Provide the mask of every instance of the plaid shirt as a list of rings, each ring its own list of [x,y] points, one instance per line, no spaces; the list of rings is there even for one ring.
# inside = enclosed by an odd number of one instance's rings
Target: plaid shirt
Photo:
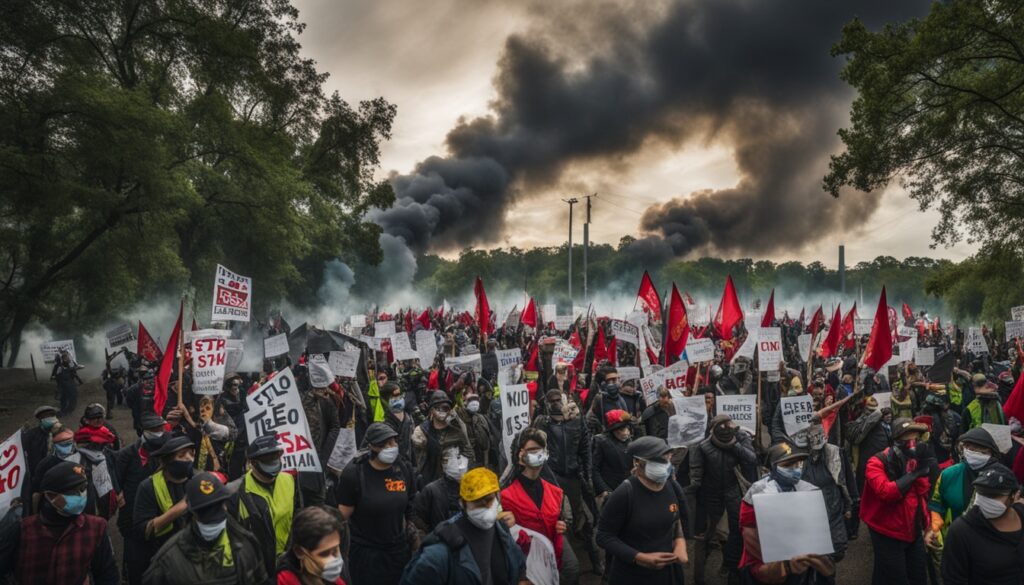
[[[19,551],[15,574],[18,583],[45,583],[55,585],[80,585],[91,572],[94,555],[103,543],[106,535],[107,521],[101,518],[84,514],[76,517],[61,534],[56,534],[42,523],[41,515],[37,514],[23,520],[21,524]]]

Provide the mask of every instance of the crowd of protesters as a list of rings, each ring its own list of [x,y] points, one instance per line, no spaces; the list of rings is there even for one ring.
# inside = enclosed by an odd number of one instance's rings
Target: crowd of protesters
[[[822,324],[771,314],[764,323],[781,329],[784,360],[777,371],[758,371],[756,361],[736,354],[747,332],[742,322],[724,335],[714,326],[690,326],[689,335],[714,341],[715,359],[690,369],[684,388],[656,387],[646,396],[636,378],[624,379],[619,369],[638,367],[647,372],[680,358],[614,342],[609,319],[586,313],[563,332],[552,323],[491,325],[485,335],[473,316],[448,313],[370,315],[370,324],[345,339],[373,334],[373,321],[386,318],[413,332],[431,330],[439,349],[434,363],[394,359],[388,347],[361,343],[360,375],[314,386],[309,371],[313,348],[300,346],[297,356],[266,360],[262,372],[228,372],[220,396],[192,396],[188,364],[182,365],[182,397],[153,410],[158,363],[129,352],[127,369],[108,367],[102,375],[108,402],[79,408],[77,365],[64,353],[54,366],[60,406],[41,405],[21,435],[29,474],[20,497],[0,522],[0,574],[16,582],[61,584],[342,583],[351,585],[577,583],[588,570],[604,583],[681,584],[688,564],[696,582],[835,584],[851,540],[868,535],[873,561],[872,584],[1024,584],[1024,508],[1018,494],[1024,475],[1023,429],[1015,413],[1024,352],[985,333],[989,352],[973,354],[965,348],[964,331],[917,316],[907,320],[920,347],[934,348],[934,366],[895,360],[880,373],[860,363],[867,338],[845,330],[836,347],[802,356],[796,339]],[[275,435],[247,436],[247,395],[285,368],[291,368],[323,473],[282,469],[284,446]],[[834,552],[764,562],[763,539],[787,539],[787,534],[760,534],[755,495],[821,491]],[[678,396],[703,396],[708,415],[704,438],[687,445],[669,444]],[[506,446],[507,422],[502,416],[501,385],[525,383],[529,389],[529,424]],[[719,396],[757,394],[759,423],[754,433],[715,408]],[[782,397],[810,395],[816,412],[811,426],[789,436],[779,410]],[[342,429],[352,430],[359,450],[342,469],[331,469],[327,461]],[[113,408],[130,408],[133,429],[116,430],[108,421]],[[480,353],[477,368],[446,368],[446,358]],[[520,364],[501,372],[497,353],[519,349]],[[571,361],[556,356],[555,346],[568,343],[579,352]],[[115,555],[109,521],[116,521],[124,553]],[[709,559],[720,554],[720,575],[708,575]]]

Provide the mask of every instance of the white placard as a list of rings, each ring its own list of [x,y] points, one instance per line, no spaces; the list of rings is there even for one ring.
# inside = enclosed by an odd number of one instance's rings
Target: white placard
[[[23,483],[27,474],[26,464],[21,439],[21,432],[17,431],[0,445],[0,510],[9,510],[12,499],[21,497]]]
[[[745,314],[743,319],[744,323],[744,326],[748,332],[760,327],[762,320],[762,313],[758,310],[751,310]]]
[[[1017,306],[1011,308],[1011,316],[1012,320],[1017,321],[1024,321],[1024,306]]]
[[[830,554],[834,552],[824,498],[820,490],[753,494],[753,504],[756,517],[761,550],[762,562],[767,563],[788,560],[795,556],[806,554]],[[784,539],[778,536],[785,535]]]
[[[915,364],[919,366],[932,366],[935,362],[935,347],[930,347],[920,348],[920,347],[915,350],[914,359]]]
[[[730,416],[735,423],[742,428],[748,430],[752,435],[756,433],[757,423],[757,397],[754,393],[749,395],[721,395],[715,397],[716,413],[720,415],[724,414]]]
[[[388,338],[396,333],[395,321],[379,321],[374,324],[374,337],[379,338]]]
[[[782,360],[782,350],[781,333],[780,328],[776,327],[759,328],[757,345],[758,363],[759,370],[764,371],[769,371],[778,370],[779,364]]]
[[[289,346],[286,334],[282,333],[264,339],[264,358],[270,358],[290,353],[289,352]]]
[[[897,333],[898,337],[905,338],[911,338],[916,340],[918,336],[918,332],[916,328],[900,325],[897,329]]]
[[[639,330],[637,326],[622,320],[611,320],[611,331],[618,341],[629,343],[634,345],[638,345],[638,340]]]
[[[382,351],[382,343],[384,338],[373,337],[365,335],[359,335],[359,340],[368,345],[372,350],[377,351]]]
[[[670,447],[676,448],[690,445],[704,439],[708,419],[708,415],[704,395],[685,397],[673,397],[676,414],[669,417],[667,441]]]
[[[627,315],[626,320],[627,322],[632,324],[639,328],[648,325],[648,317],[646,313],[642,311],[634,311]]]
[[[541,314],[543,322],[546,324],[556,320],[557,314],[557,305],[553,304],[546,304],[541,307]]]
[[[798,335],[798,350],[802,361],[806,362],[810,356],[812,336],[810,333]]]
[[[92,464],[91,473],[91,477],[98,497],[102,498],[108,494],[113,490],[113,485],[106,457],[102,451],[79,448],[91,461],[99,461]]]
[[[670,366],[656,371],[641,379],[640,386],[642,392],[648,404],[653,404],[657,399],[657,391],[660,386],[670,390],[682,390],[686,385],[686,376],[688,364],[685,360],[681,360],[674,363]]]
[[[965,348],[970,352],[976,354],[989,353],[988,347],[980,328],[976,327],[972,327],[968,329],[965,341]]]
[[[873,326],[874,318],[870,318],[866,319],[854,319],[854,333],[859,336],[864,335],[870,335]]]
[[[339,429],[338,435],[327,464],[328,468],[337,471],[339,474],[355,456],[357,451],[354,429],[344,427]]]
[[[192,349],[192,390],[195,395],[217,395],[222,391],[227,362],[227,338],[231,335],[229,330],[204,329],[186,333],[186,339],[191,341]]]
[[[734,363],[738,357],[745,357],[752,360],[753,359],[759,336],[760,327],[756,327],[752,329],[748,329],[748,333],[746,338],[741,346],[735,353],[731,359],[730,363]]]
[[[77,363],[76,355],[73,340],[55,341],[45,342],[40,345],[40,349],[45,363],[53,363],[59,360],[60,352],[66,350],[70,355],[71,361]]]
[[[572,326],[575,321],[574,317],[570,315],[565,316],[556,316],[553,320],[555,324],[555,329],[558,331],[568,331]]]
[[[522,351],[517,348],[511,348],[513,349],[496,350],[496,355],[499,369],[506,369],[512,367],[517,364],[522,363]]]
[[[249,321],[252,304],[252,278],[239,275],[218,264],[215,275],[212,311],[212,321]]]
[[[1005,322],[1005,337],[1006,341],[1011,341],[1015,338],[1024,338],[1024,320],[1019,321],[1009,321]]]
[[[445,356],[444,360],[446,368],[451,370],[456,376],[466,372],[474,371],[478,374],[482,372],[481,362],[481,358],[479,354],[460,356],[453,357],[449,356]]]
[[[981,427],[991,435],[996,445],[1002,454],[1008,453],[1012,447],[1011,429],[1009,425],[1005,425],[992,423],[982,423]]]
[[[431,367],[437,355],[437,343],[433,331],[429,330],[418,330],[415,335],[416,351],[419,357],[421,367],[427,369]]]
[[[244,341],[239,339],[228,339],[226,342],[226,357],[225,374],[229,374],[237,372],[244,356]]]
[[[917,348],[917,336],[909,338],[907,341],[899,342],[898,344],[899,354],[901,361],[908,361],[914,359]]]
[[[780,400],[780,406],[786,433],[791,437],[801,430],[811,426],[813,417],[815,413],[811,396],[804,393],[803,395],[791,397],[782,397]]]
[[[390,337],[394,359],[397,361],[411,360],[419,358],[418,352],[412,349],[410,340],[408,335],[404,330],[391,335]],[[429,367],[429,363],[426,366],[420,365],[424,367]]]
[[[500,388],[503,446],[509,461],[515,461],[511,452],[514,438],[522,430],[529,426],[529,390],[527,384],[519,384],[515,385],[508,385]]]
[[[328,358],[328,365],[333,375],[350,378],[356,377],[358,365],[361,353],[358,349],[353,351],[330,351]]]
[[[349,324],[351,328],[361,329],[367,326],[367,319],[366,315],[351,315]]]
[[[249,440],[274,433],[284,448],[284,454],[282,458],[283,470],[322,471],[318,455],[311,439],[308,424],[291,368],[286,368],[247,397],[248,408],[245,413],[245,419]]]
[[[333,372],[326,358],[321,354],[314,354],[309,356],[307,363],[307,369],[310,385],[315,388],[326,388],[335,381]]]
[[[617,372],[619,375],[619,380],[620,384],[629,380],[636,380],[640,379],[641,372],[639,367],[632,366],[634,367],[618,367]]]
[[[563,340],[559,340],[553,349],[552,362],[556,364],[560,362],[570,363],[575,359],[578,354],[579,350],[575,348],[570,344]]]
[[[876,393],[872,395],[877,402],[877,408],[879,411],[885,408],[891,408],[891,392],[885,392],[883,393]]]
[[[106,332],[105,336],[109,347],[114,350],[120,349],[121,347],[133,345],[132,342],[136,340],[131,324],[124,323]]]
[[[702,338],[695,338],[689,336],[685,350],[688,363],[700,363],[714,361],[715,348],[712,339]]]

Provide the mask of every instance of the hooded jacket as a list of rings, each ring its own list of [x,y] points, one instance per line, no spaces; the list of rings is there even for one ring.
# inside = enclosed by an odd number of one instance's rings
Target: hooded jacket
[[[941,570],[944,585],[1019,585],[1024,579],[1024,530],[1008,533],[997,531],[975,506],[954,522],[946,535]],[[1013,508],[1024,524],[1024,505],[1014,504]]]

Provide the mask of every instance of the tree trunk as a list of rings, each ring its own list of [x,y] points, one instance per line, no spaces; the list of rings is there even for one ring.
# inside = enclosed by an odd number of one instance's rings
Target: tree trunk
[[[13,367],[20,351],[21,339],[22,332],[29,321],[31,315],[26,312],[20,312],[14,319],[4,339],[9,345],[10,349],[10,353],[7,362],[7,367]],[[0,359],[2,359],[2,354],[0,354]]]

